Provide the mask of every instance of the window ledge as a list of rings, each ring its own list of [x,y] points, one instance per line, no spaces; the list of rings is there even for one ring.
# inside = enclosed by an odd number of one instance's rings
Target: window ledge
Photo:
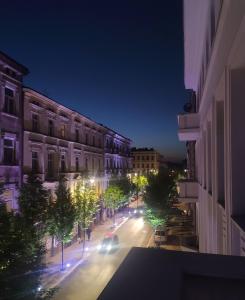
[[[19,119],[20,118],[16,115],[12,114],[2,111],[2,115],[4,115],[15,119]]]

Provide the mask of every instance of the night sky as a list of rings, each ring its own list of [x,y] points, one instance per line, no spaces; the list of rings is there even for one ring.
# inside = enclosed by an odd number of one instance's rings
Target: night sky
[[[29,68],[30,73],[25,79],[25,84],[39,91],[69,107],[76,110],[132,139],[136,147],[153,147],[157,149],[168,157],[184,157],[184,144],[179,142],[177,136],[177,114],[182,111],[183,104],[187,101],[183,80],[183,40],[182,17],[182,0],[142,1],[121,1],[117,0],[111,1],[72,1],[29,1],[12,0],[2,2],[0,23],[1,33],[1,50]]]

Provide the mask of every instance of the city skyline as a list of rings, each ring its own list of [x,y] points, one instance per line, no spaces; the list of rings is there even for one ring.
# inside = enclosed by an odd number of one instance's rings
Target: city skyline
[[[24,84],[33,88],[66,106],[77,111],[86,116],[115,130],[132,139],[134,147],[153,147],[168,157],[184,158],[184,146],[177,140],[177,121],[176,116],[181,110],[187,99],[183,83],[182,8],[182,1],[173,1],[167,10],[160,2],[156,1],[154,8],[145,2],[120,3],[116,6],[111,2],[103,5],[82,4],[74,1],[72,6],[54,2],[50,6],[48,11],[45,10],[45,2],[36,7],[29,6],[28,1],[23,4],[14,3],[6,5],[6,10],[14,14],[12,25],[8,27],[2,41],[3,51],[28,67],[31,73],[24,79]],[[9,16],[7,12],[0,21],[4,23]]]

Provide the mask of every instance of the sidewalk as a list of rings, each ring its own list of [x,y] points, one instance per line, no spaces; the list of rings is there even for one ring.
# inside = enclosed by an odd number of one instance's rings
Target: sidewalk
[[[65,270],[61,272],[61,252],[58,253],[51,257],[46,258],[49,260],[46,263],[47,267],[45,272],[42,277],[42,286],[45,288],[53,288],[60,284],[64,279],[68,276],[84,261],[89,257],[92,251],[96,247],[103,237],[107,232],[115,232],[122,224],[128,220],[128,218],[124,216],[125,212],[120,212],[116,214],[116,220],[117,226],[112,229],[112,219],[107,219],[104,223],[100,225],[96,225],[91,235],[91,240],[89,241],[86,240],[85,244],[84,255],[83,252],[83,243],[74,242],[71,246],[64,249],[64,264]]]

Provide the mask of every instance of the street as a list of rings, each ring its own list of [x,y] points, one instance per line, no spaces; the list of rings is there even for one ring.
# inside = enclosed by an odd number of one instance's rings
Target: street
[[[99,253],[95,245],[90,249],[91,253],[89,257],[69,276],[62,282],[59,290],[53,299],[72,300],[91,300],[96,299],[109,281],[129,251],[131,247],[136,246],[142,247],[147,246],[151,233],[149,225],[145,224],[142,217],[138,218],[132,218],[127,220],[116,232],[119,238],[119,248],[115,253],[103,254]]]

